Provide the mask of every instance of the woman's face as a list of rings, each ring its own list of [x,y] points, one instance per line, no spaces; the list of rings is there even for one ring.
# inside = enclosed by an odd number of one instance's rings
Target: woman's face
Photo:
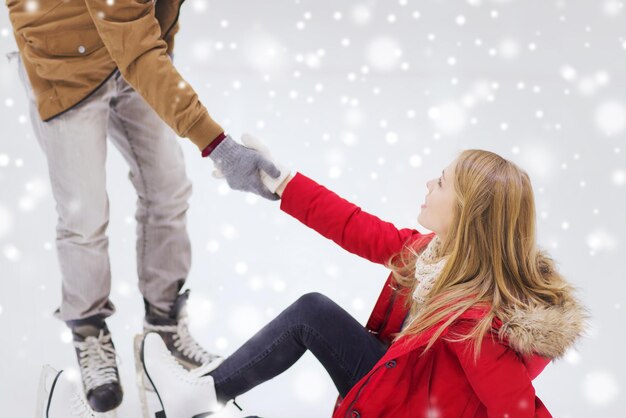
[[[454,189],[453,180],[456,160],[443,170],[440,177],[427,182],[428,193],[425,199],[425,204],[421,205],[421,210],[418,216],[418,222],[423,226],[443,238],[447,235],[451,225],[457,198]]]

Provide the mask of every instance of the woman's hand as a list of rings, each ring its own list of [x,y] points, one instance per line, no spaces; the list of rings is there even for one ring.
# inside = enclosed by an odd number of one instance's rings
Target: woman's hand
[[[278,163],[273,160],[268,147],[258,138],[248,134],[242,134],[242,143],[249,148],[259,152],[264,157],[273,163],[277,167],[280,172],[279,176],[276,177],[271,175],[271,173],[262,171],[260,173],[262,182],[271,192],[276,194],[277,197],[282,195],[282,191],[290,179],[290,171],[284,166]],[[279,188],[281,188],[281,193],[277,192]]]
[[[275,193],[282,198],[283,191],[284,191],[288,184],[293,178],[294,177],[290,174],[279,186],[276,190]]]

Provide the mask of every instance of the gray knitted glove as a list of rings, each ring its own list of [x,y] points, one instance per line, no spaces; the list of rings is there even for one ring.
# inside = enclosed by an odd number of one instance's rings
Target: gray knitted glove
[[[263,171],[274,178],[280,177],[281,172],[272,162],[267,159],[258,151],[244,146],[233,140],[230,136],[226,136],[226,138],[213,150],[209,156],[214,162],[216,167],[233,190],[248,191],[270,200],[278,200],[280,197],[276,194],[271,192],[262,182],[260,172]]]

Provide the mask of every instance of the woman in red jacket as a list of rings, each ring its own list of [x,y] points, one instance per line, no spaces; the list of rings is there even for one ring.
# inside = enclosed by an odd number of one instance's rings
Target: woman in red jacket
[[[442,172],[440,177],[427,182],[428,192],[417,221],[434,233],[425,235],[410,229],[400,229],[371,215],[299,173],[287,179],[277,192],[282,195],[281,209],[352,253],[389,267],[392,271],[365,328],[327,297],[314,293],[302,296],[211,372],[218,401],[226,402],[288,369],[309,349],[327,370],[341,395],[332,417],[498,418],[551,417],[535,392],[532,381],[552,359],[560,358],[583,332],[586,314],[566,280],[556,271],[553,261],[536,245],[534,197],[528,175],[513,163],[493,153],[480,150],[466,150]],[[161,382],[153,382],[158,391]]]

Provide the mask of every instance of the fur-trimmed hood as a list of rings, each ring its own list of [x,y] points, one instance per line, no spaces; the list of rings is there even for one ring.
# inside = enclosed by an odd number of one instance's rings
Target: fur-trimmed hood
[[[587,321],[589,317],[587,309],[582,305],[574,295],[573,289],[569,288],[564,301],[561,305],[540,305],[524,308],[518,308],[507,313],[506,318],[501,318],[503,323],[500,329],[500,336],[504,336],[511,348],[523,355],[535,354],[552,359],[560,358],[570,349],[584,333],[587,327]]]

